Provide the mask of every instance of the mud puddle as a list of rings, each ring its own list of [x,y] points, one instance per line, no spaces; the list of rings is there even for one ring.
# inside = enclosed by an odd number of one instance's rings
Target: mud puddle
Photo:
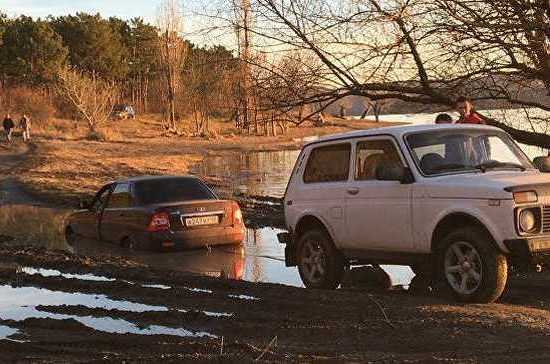
[[[4,340],[6,339],[10,340],[10,337],[14,335],[19,333],[19,330],[6,326],[0,325],[0,340]]]
[[[68,246],[64,241],[62,232],[63,220],[68,212],[30,206],[20,205],[16,206],[1,206],[0,211],[0,230],[6,237],[12,237],[14,241],[3,241],[3,244],[44,246],[49,249],[59,249],[87,256],[120,256],[153,267],[201,274],[216,277],[257,282],[277,283],[299,287],[303,286],[296,267],[286,267],[284,261],[284,246],[278,242],[277,234],[284,230],[267,227],[256,229],[248,229],[242,244],[237,246],[222,246],[179,252],[164,253],[133,251],[108,243],[86,240],[79,241],[73,246]],[[391,277],[393,285],[408,285],[414,274],[408,267],[392,266],[383,267]],[[65,277],[83,280],[108,280],[108,277],[93,277],[89,275],[73,275],[65,275]],[[59,273],[34,267],[29,273],[45,275],[55,275]],[[24,223],[23,228],[19,223]]]
[[[4,321],[12,321],[19,322],[32,319],[74,320],[89,328],[105,333],[120,334],[155,335],[164,335],[199,338],[216,336],[206,332],[189,330],[182,328],[175,328],[158,325],[150,325],[146,327],[141,327],[136,324],[123,319],[117,319],[107,316],[102,317],[73,315],[50,312],[62,308],[66,310],[76,307],[87,309],[96,309],[108,311],[115,310],[125,312],[143,313],[148,312],[166,312],[171,311],[167,307],[150,305],[134,302],[113,300],[104,295],[100,295],[54,291],[48,289],[32,287],[14,287],[3,284],[0,288],[0,319]],[[0,325],[0,337],[8,338],[18,332],[6,326],[4,330]],[[229,314],[208,312],[209,316],[221,317]]]

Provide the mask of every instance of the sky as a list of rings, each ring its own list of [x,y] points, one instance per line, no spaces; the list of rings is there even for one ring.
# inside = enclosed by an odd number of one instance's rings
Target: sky
[[[4,13],[11,17],[22,15],[30,16],[34,18],[43,18],[49,15],[58,16],[83,12],[94,14],[99,13],[105,18],[113,16],[124,19],[139,17],[143,18],[147,23],[155,24],[158,7],[162,0],[0,0],[0,12]],[[186,0],[182,2],[185,19],[185,27],[184,36],[188,39],[197,44],[203,45],[222,44],[229,48],[233,46],[234,40],[227,33],[223,36],[217,35],[205,35],[204,29],[212,26],[212,21],[201,16],[206,10],[202,7],[206,4],[216,7],[216,0]]]
[[[0,11],[6,13],[11,16],[25,15],[35,17],[45,17],[48,15],[60,15],[73,14],[77,12],[100,13],[105,17],[116,16],[121,18],[128,19],[135,17],[141,17],[150,22],[154,22],[156,11],[160,0],[0,0]]]

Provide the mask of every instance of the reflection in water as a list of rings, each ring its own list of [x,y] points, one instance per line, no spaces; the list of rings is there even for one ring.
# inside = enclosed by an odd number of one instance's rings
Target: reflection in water
[[[238,153],[230,152],[206,157],[201,163],[194,168],[193,173],[210,180],[215,181],[219,181],[220,186],[218,189],[221,194],[231,194],[235,191],[252,195],[282,197],[285,191],[288,179],[291,174],[295,161],[299,155],[299,151],[293,150],[291,151],[257,152],[247,153]]]
[[[154,306],[126,301],[119,301],[110,299],[103,295],[96,295],[77,293],[68,293],[32,287],[13,287],[4,284],[0,289],[0,319],[7,320],[21,321],[32,318],[47,318],[57,320],[65,320],[72,319],[95,330],[109,333],[151,335],[168,335],[186,337],[216,337],[206,332],[194,332],[180,328],[172,328],[156,325],[152,325],[142,328],[131,322],[121,319],[114,319],[110,317],[101,317],[83,316],[52,313],[40,310],[36,307],[39,303],[42,306],[83,306],[87,308],[97,308],[107,310],[118,310],[128,312],[168,312],[168,308],[161,306]]]
[[[23,267],[19,269],[20,273],[31,275],[39,275],[45,277],[62,277],[66,279],[74,279],[87,281],[104,282],[111,282],[117,279],[107,277],[90,274],[77,274],[63,273],[57,270],[40,268],[27,267]]]
[[[9,327],[1,325],[0,326],[0,340],[9,339],[9,337],[18,333],[19,331],[16,329]]]

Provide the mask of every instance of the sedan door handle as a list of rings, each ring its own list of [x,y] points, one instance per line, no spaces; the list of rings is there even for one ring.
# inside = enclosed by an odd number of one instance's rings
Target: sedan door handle
[[[359,188],[349,188],[348,190],[347,188],[347,193],[351,195],[357,195],[359,192],[360,191]]]

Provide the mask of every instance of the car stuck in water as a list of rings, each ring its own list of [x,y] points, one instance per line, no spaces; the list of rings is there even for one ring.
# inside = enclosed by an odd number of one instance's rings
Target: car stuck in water
[[[66,240],[70,245],[80,238],[94,239],[114,243],[126,247],[147,250],[171,250],[220,245],[239,244],[244,240],[245,228],[241,211],[238,202],[220,199],[207,185],[197,178],[188,176],[147,176],[121,180],[104,185],[91,201],[82,201],[79,209],[68,217],[65,229]]]
[[[297,266],[305,287],[322,288],[336,288],[340,283],[346,266],[357,264],[391,264],[410,265],[415,272],[429,276],[446,284],[459,300],[471,302],[493,302],[501,296],[507,283],[509,266],[523,270],[545,263],[550,255],[550,180],[549,157],[539,157],[532,163],[508,134],[499,129],[486,126],[456,125],[426,125],[393,127],[354,132],[328,137],[305,146],[297,160],[284,197],[285,218],[289,233],[280,234],[279,240],[286,245],[285,258],[287,266]]]

